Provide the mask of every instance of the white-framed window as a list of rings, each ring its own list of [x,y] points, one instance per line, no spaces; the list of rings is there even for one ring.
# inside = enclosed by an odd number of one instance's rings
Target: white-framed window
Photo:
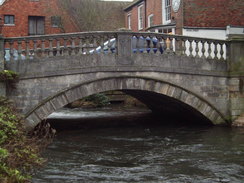
[[[144,8],[143,4],[139,6],[138,9],[138,30],[144,29],[143,28],[143,20],[144,10],[143,12]]]
[[[150,27],[154,25],[153,19],[154,17],[153,13],[152,15],[151,13],[148,17],[148,27]]]
[[[163,4],[162,9],[163,14],[162,12],[163,19],[162,17],[163,21],[163,24],[167,24],[171,22],[171,0],[162,0],[162,6]]]
[[[131,29],[131,14],[128,14],[127,17],[128,29]]]
[[[4,24],[7,25],[14,25],[15,23],[15,16],[13,15],[4,15]]]

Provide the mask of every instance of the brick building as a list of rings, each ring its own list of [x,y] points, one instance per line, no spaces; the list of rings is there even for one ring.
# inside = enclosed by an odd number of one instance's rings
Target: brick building
[[[126,17],[126,27],[134,31],[148,31],[168,33],[178,34],[203,37],[226,39],[227,36],[234,33],[243,34],[244,26],[244,0],[136,0],[124,9]]]
[[[64,9],[59,5],[58,0],[0,0],[0,6],[1,28],[1,32],[4,37],[15,37],[32,35],[51,34],[69,32],[78,32],[78,27],[77,29],[76,24],[74,21]]]

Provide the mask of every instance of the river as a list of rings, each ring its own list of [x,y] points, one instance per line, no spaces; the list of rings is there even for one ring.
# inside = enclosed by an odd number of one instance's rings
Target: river
[[[189,183],[218,183],[222,182],[239,183],[243,183],[244,177],[244,129],[237,129],[225,127],[181,125],[175,125],[167,124],[161,121],[156,126],[152,118],[147,118],[148,111],[139,112],[142,118],[137,116],[135,122],[144,119],[144,123],[132,123],[128,125],[114,125],[100,126],[85,128],[81,128],[74,130],[59,130],[54,140],[45,151],[43,156],[49,159],[47,164],[42,168],[37,171],[33,178],[33,183],[54,183],[95,182],[114,183],[112,182],[127,183],[161,182],[172,183],[182,182]],[[58,123],[58,117],[62,117],[64,125],[64,119],[67,114],[74,117],[70,121],[66,119],[66,126],[76,119],[75,125],[81,118],[81,116],[89,116],[88,111],[77,112],[77,110],[69,112],[62,111],[58,114],[53,114],[52,118]],[[111,111],[106,112],[93,109],[92,113],[104,117],[107,115],[111,115]],[[114,121],[124,120],[125,118],[121,116]],[[134,111],[126,111],[125,114],[130,115]],[[125,121],[133,122],[129,118]]]

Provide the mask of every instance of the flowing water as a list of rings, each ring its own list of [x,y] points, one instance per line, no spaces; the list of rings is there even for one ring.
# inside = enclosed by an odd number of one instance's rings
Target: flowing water
[[[188,126],[160,125],[161,126],[149,125],[153,122],[149,120],[147,124],[117,127],[84,128],[79,130],[61,131],[59,132],[53,142],[43,154],[48,160],[47,164],[42,169],[38,170],[33,179],[33,183],[48,183],[103,182],[114,183],[112,182],[129,183],[158,182],[175,183],[179,182],[192,183],[218,183],[222,182],[239,183],[244,183],[244,129],[233,129],[225,127]]]

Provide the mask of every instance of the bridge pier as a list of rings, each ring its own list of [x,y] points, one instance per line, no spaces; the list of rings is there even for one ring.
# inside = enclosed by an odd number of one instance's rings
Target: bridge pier
[[[230,35],[229,38],[230,43],[228,53],[229,51],[229,60],[228,64],[229,70],[229,90],[230,104],[230,108],[231,118],[233,122],[233,126],[244,126],[244,74],[244,36],[242,35]]]
[[[4,40],[1,34],[0,36],[0,72],[4,70],[5,66],[4,61]],[[0,96],[6,96],[6,86],[4,82],[1,82],[1,79],[0,82]]]

